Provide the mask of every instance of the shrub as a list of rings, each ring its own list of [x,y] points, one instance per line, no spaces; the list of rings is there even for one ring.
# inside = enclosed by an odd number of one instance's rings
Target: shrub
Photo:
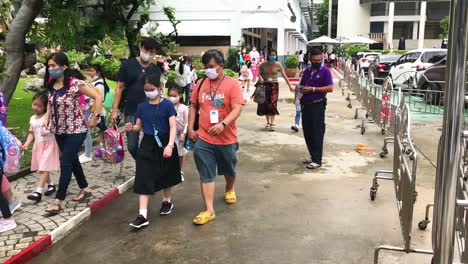
[[[118,71],[119,71],[121,65],[121,61],[117,59],[113,58],[111,59],[107,59],[101,56],[100,57],[96,57],[91,60],[91,64],[98,64],[102,67],[103,73],[105,77],[111,80],[117,80]]]
[[[196,70],[200,70],[204,69],[204,66],[201,59],[201,56],[191,56],[192,61],[192,65],[194,66]]]
[[[224,66],[228,69],[235,70],[233,71],[238,71],[239,69],[237,57],[238,53],[238,48],[229,48],[226,60],[226,65]]]
[[[235,71],[228,69],[224,69],[224,74],[234,78],[238,76],[238,75]]]
[[[87,60],[88,55],[84,53],[75,50],[71,50],[67,52],[66,53],[66,54],[68,57],[70,64],[72,67],[76,64],[77,64],[81,67],[86,66],[87,62],[86,60]]]
[[[299,64],[299,60],[296,55],[288,55],[288,56],[285,61],[286,68],[291,69],[297,68]]]
[[[176,85],[175,81],[176,77],[176,75],[175,71],[171,70],[167,72],[167,77],[168,79],[165,86],[167,87],[165,88],[169,88],[177,86]]]

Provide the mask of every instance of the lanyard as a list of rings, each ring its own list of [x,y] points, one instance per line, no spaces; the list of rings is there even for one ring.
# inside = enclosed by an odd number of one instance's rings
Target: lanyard
[[[212,83],[211,78],[210,81],[210,96],[212,101],[212,105],[214,103],[215,97],[218,90],[221,84],[225,78],[226,76],[224,75],[223,77],[216,88],[213,94]]]
[[[156,110],[153,114],[152,118],[153,128],[154,131],[157,131],[156,127],[157,121],[156,123],[157,119],[156,119],[159,109],[159,107],[163,99],[161,98],[158,103]]]

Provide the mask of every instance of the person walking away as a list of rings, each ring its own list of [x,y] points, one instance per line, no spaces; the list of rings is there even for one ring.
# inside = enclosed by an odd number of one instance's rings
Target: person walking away
[[[332,53],[330,56],[330,66],[334,68],[335,68],[336,64],[336,57],[335,53]]]
[[[175,69],[176,77],[175,81],[177,85],[181,87],[183,92],[185,95],[184,104],[188,104],[190,97],[189,99],[190,89],[190,82],[191,84],[189,77],[191,73],[191,69],[190,68],[187,64],[188,60],[188,57],[184,56],[180,58],[180,62],[176,67]]]
[[[101,68],[100,64],[91,65],[89,73],[90,83],[93,87],[96,87],[99,92],[102,96],[104,104],[105,96],[109,93],[110,89],[106,81]],[[93,142],[90,129],[89,128],[84,142],[85,148],[85,152],[78,157],[81,164],[93,161],[92,160],[93,150]],[[97,126],[99,127],[101,134],[107,129],[106,120],[107,112],[104,106],[99,116],[99,122]],[[91,114],[90,107],[92,104],[91,99],[88,98],[89,102],[85,115],[86,120],[87,118],[88,120]]]
[[[309,65],[309,51],[307,51],[303,56],[304,65],[303,68],[307,68]]]
[[[311,67],[305,71],[300,82],[301,90],[303,96],[301,101],[302,105],[302,124],[305,141],[311,158],[305,160],[306,168],[311,169],[316,169],[322,166],[323,145],[325,130],[325,113],[327,101],[326,97],[327,93],[333,92],[333,79],[330,70],[326,67],[321,65],[322,55],[320,51],[321,50],[313,49],[310,54]]]
[[[139,213],[136,219],[129,224],[137,229],[148,225],[148,205],[150,196],[163,189],[163,200],[159,215],[167,215],[171,213],[174,206],[171,199],[171,188],[181,182],[181,177],[178,153],[175,145],[176,135],[176,111],[173,104],[169,101],[163,98],[159,91],[162,86],[160,73],[154,73],[143,75],[144,89],[148,101],[139,104],[137,108],[135,124],[131,122],[127,122],[125,126],[125,131],[143,131],[144,135],[137,153],[134,191],[139,197]]]
[[[261,64],[259,68],[259,82],[262,82],[265,88],[265,102],[262,104],[258,104],[257,111],[257,116],[266,116],[266,123],[265,129],[269,131],[275,131],[275,122],[274,124],[275,115],[280,115],[277,109],[277,105],[279,93],[278,73],[281,73],[283,77],[287,76],[281,64],[277,60],[277,52],[273,48],[269,54],[268,61]],[[294,92],[288,79],[289,78],[284,78],[291,92]]]
[[[181,170],[182,180],[184,179],[183,167],[184,163],[184,156],[189,152],[185,149],[184,144],[187,133],[188,124],[188,120],[189,110],[187,106],[183,104],[181,91],[175,87],[168,89],[168,100],[173,103],[177,113],[176,120],[176,138],[175,142],[178,150],[179,158],[179,162]]]
[[[138,104],[146,101],[146,98],[144,90],[144,83],[142,79],[142,74],[157,74],[161,75],[161,68],[152,63],[153,60],[159,45],[153,38],[144,38],[140,44],[140,53],[138,57],[129,59],[123,62],[120,69],[117,77],[118,81],[114,96],[114,103],[112,111],[112,120],[115,125],[119,111],[119,105],[125,116],[125,122],[135,123],[136,119],[136,112]],[[137,154],[140,135],[140,132],[135,132],[131,131],[126,133],[128,150],[135,160]]]
[[[300,50],[297,56],[299,61],[299,63],[298,67],[300,71],[303,69],[304,65],[304,60],[302,52],[304,51]]]
[[[253,74],[250,68],[251,64],[251,62],[247,62],[246,64],[242,66],[241,71],[241,75],[239,79],[240,80],[242,81],[242,88],[244,92],[245,90],[245,86],[248,93],[249,92],[252,79],[253,79]]]
[[[38,171],[39,179],[37,186],[34,192],[27,196],[27,199],[37,202],[37,203],[41,201],[44,189],[47,183],[47,189],[44,194],[48,196],[52,195],[56,190],[56,186],[51,179],[49,172],[60,171],[59,154],[59,148],[53,134],[51,134],[49,130],[44,127],[48,102],[48,97],[47,93],[39,93],[34,95],[33,99],[32,108],[35,114],[30,118],[29,127],[29,132],[27,138],[22,147],[23,152],[24,151],[28,150],[29,146],[34,142],[32,150],[31,167],[31,171]]]
[[[188,131],[188,135],[191,141],[195,142],[193,150],[194,158],[201,182],[201,188],[205,209],[193,219],[194,224],[203,225],[215,218],[214,199],[215,187],[214,180],[216,175],[225,175],[226,185],[224,198],[227,204],[233,204],[237,202],[237,198],[234,186],[236,175],[238,140],[236,121],[240,115],[244,102],[243,93],[237,81],[223,73],[225,63],[223,52],[212,48],[203,54],[202,61],[206,69],[207,79],[200,80],[191,97]],[[194,131],[195,117],[199,109],[199,130]]]
[[[69,69],[69,61],[67,56],[63,53],[52,53],[47,60],[47,68],[44,82],[44,85],[49,92],[49,100],[44,127],[49,130],[54,134],[61,153],[59,186],[54,202],[46,210],[49,214],[54,215],[59,213],[62,209],[61,204],[65,199],[68,187],[73,173],[77,181],[80,191],[72,200],[76,202],[81,202],[88,198],[92,195],[87,181],[78,157],[78,153],[87,133],[87,121],[89,126],[94,126],[98,123],[99,117],[102,107],[102,97],[93,89],[86,84],[83,80],[85,79],[78,71]],[[86,121],[79,98],[83,95],[87,96],[94,100],[95,105],[92,119]]]

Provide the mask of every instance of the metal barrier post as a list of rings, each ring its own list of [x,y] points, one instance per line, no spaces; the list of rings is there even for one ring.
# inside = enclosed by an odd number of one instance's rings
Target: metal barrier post
[[[461,150],[464,98],[464,90],[466,75],[466,62],[468,34],[467,28],[468,24],[467,14],[468,10],[468,0],[451,0],[449,43],[447,67],[446,76],[447,84],[444,108],[444,114],[443,129],[441,139],[442,146],[438,154],[439,161],[436,180],[439,179],[440,184],[440,189],[436,189],[434,217],[436,221],[437,225],[433,232],[434,264],[453,264],[454,248],[455,216],[457,188],[458,172],[460,164]]]

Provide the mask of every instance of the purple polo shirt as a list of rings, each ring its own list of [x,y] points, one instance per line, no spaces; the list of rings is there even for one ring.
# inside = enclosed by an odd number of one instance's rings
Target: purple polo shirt
[[[333,85],[333,80],[332,75],[329,69],[323,66],[316,71],[314,73],[311,67],[310,67],[304,71],[303,76],[300,82],[300,86],[323,87]],[[302,98],[303,102],[311,102],[316,100],[321,99],[326,97],[326,93],[320,93],[317,92],[313,93],[304,94]]]

